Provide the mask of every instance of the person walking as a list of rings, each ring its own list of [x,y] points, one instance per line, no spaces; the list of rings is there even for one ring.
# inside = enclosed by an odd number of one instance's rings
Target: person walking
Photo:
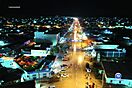
[[[92,85],[89,85],[89,88],[92,88]]]
[[[95,83],[93,83],[91,88],[95,88]]]
[[[89,88],[92,88],[92,78],[89,78]]]

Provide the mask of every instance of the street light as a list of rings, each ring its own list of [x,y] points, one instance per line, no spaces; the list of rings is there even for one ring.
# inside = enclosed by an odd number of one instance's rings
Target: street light
[[[78,21],[78,18],[74,17],[73,19],[76,21]]]
[[[102,88],[103,88],[104,84],[104,79],[105,73],[103,71],[102,78]]]
[[[104,84],[104,83],[105,71],[103,71],[102,78],[102,88],[103,88]],[[101,64],[104,70],[104,68],[103,63],[101,61]]]

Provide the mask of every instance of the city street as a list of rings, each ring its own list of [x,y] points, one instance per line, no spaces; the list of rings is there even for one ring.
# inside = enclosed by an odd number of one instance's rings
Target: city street
[[[84,53],[82,52],[74,52],[70,53],[72,54],[70,58],[72,59],[68,62],[66,62],[72,64],[71,68],[70,68],[65,72],[69,74],[69,77],[65,78],[61,78],[61,81],[56,83],[55,84],[57,88],[63,88],[61,87],[66,88],[85,88],[85,84],[86,80],[85,76],[86,72],[85,74],[85,69],[84,68],[85,64],[82,63],[84,63],[83,58],[84,60]]]
[[[92,82],[94,82],[96,87],[94,88],[101,88],[101,82],[99,80],[95,79],[94,74],[92,73],[90,73],[89,77],[87,72],[86,74],[85,66],[86,62],[90,63],[92,63],[87,60],[84,60],[85,52],[78,50],[77,51],[73,52],[75,51],[69,51],[70,55],[69,54],[70,61],[63,61],[63,63],[68,64],[72,64],[70,68],[66,70],[66,73],[70,76],[66,77],[62,77],[61,76],[60,81],[47,84],[46,84],[47,86],[51,85],[55,85],[56,88],[86,88],[87,82],[89,83],[89,78],[93,79],[92,80]],[[76,46],[77,43],[72,44]],[[45,88],[43,87],[42,87],[40,88]],[[41,84],[43,84],[42,82]]]
[[[51,4],[58,6],[58,10],[54,10],[55,13],[50,9],[46,11],[51,12],[57,15],[50,15],[42,9],[38,9],[42,12],[46,15],[44,15],[35,11],[36,15],[29,15],[23,16],[23,10],[21,16],[15,16],[14,12],[10,11],[6,11],[14,14],[1,15],[0,26],[0,88],[23,88],[28,86],[28,88],[132,88],[132,72],[131,68],[132,62],[131,56],[132,58],[132,21],[131,17],[127,16],[112,16],[109,12],[110,9],[108,9],[108,16],[92,16],[91,12],[87,10],[90,8],[81,9],[77,8],[75,11],[73,7],[71,10],[65,8],[59,16],[59,7],[65,5],[59,2],[58,5],[54,3],[50,2],[50,6],[55,7]],[[74,7],[82,5],[85,7],[90,5],[83,5],[85,4],[80,2],[78,4],[74,2]],[[82,10],[90,15],[91,13],[91,17],[85,14],[81,16]],[[118,8],[115,8],[116,12],[118,10],[121,15],[122,10]],[[99,11],[90,10],[93,12],[102,13]],[[66,10],[72,11],[67,14]],[[42,7],[45,5],[41,5],[38,7]],[[91,4],[90,7],[95,6]],[[72,12],[75,14],[70,14]],[[39,14],[42,16],[37,16]],[[34,6],[36,6],[34,2]],[[99,9],[103,11],[103,9]]]
[[[65,55],[65,59],[68,55],[69,56],[69,60],[67,61],[62,61],[62,63],[69,65],[69,68],[65,71],[62,73],[60,74],[66,74],[66,76],[61,76],[59,81],[45,84],[44,86],[48,87],[49,86],[53,85],[57,88],[87,88],[87,87],[89,88],[88,85],[92,85],[94,82],[95,84],[94,88],[101,88],[101,81],[100,81],[96,79],[95,78],[93,72],[86,72],[86,63],[90,63],[88,64],[92,65],[92,62],[89,61],[90,56],[90,54],[88,58],[84,60],[85,54],[84,50],[83,52],[82,49],[83,47],[87,47],[88,45],[88,43],[86,42],[81,42],[83,41],[80,42],[75,40],[80,40],[76,37],[80,35],[76,32],[82,30],[78,28],[80,28],[79,22],[77,23],[78,27],[75,27],[71,33],[68,33],[64,36],[67,38],[71,38],[71,39],[76,41],[74,42],[72,42],[66,43],[71,45],[71,47],[68,51],[68,53],[66,57]],[[40,82],[41,85],[43,85],[43,82]],[[75,20],[75,24],[76,22],[78,20]],[[44,88],[43,86],[40,88]]]

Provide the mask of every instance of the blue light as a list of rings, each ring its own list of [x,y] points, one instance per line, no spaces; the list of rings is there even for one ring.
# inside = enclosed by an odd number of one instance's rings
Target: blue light
[[[17,31],[18,32],[20,32],[19,28]]]
[[[116,79],[121,79],[122,75],[121,73],[116,73],[115,76]]]
[[[46,68],[46,72],[47,71],[50,69]]]

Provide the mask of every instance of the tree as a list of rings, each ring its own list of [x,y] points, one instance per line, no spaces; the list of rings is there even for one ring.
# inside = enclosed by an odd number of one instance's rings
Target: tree
[[[57,55],[55,54],[59,53],[59,47],[57,46],[53,46],[51,49],[50,54],[53,55]]]

